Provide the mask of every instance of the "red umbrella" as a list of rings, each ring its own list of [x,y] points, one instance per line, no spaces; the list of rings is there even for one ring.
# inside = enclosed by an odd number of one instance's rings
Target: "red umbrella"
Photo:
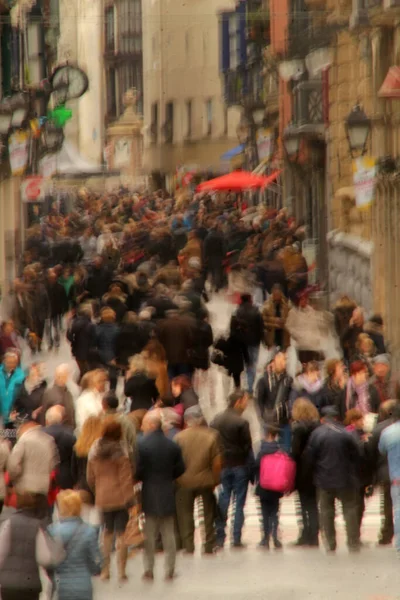
[[[229,191],[240,191],[255,188],[261,188],[264,184],[264,177],[252,174],[251,172],[241,171],[234,171],[225,175],[202,183],[197,187],[197,191]]]
[[[271,175],[267,177],[253,174],[253,173],[245,171],[234,171],[226,175],[201,183],[197,188],[197,192],[206,191],[241,191],[249,189],[265,187],[274,181],[281,171],[276,171]]]

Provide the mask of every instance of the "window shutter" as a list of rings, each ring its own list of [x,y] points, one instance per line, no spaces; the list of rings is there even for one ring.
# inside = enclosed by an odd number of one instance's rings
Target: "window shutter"
[[[240,2],[237,8],[238,20],[238,28],[239,54],[238,59],[240,65],[244,66],[247,61],[247,46],[246,23],[246,2]]]
[[[220,21],[220,55],[221,61],[220,68],[222,72],[228,71],[230,67],[230,55],[229,32],[229,13],[222,13]]]

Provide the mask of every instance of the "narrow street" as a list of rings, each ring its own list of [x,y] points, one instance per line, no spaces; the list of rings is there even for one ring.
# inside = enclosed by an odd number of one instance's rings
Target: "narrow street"
[[[129,582],[121,586],[116,580],[116,566],[109,584],[95,579],[96,600],[105,600],[111,597],[120,600],[136,597],[149,600],[155,600],[161,596],[166,600],[175,599],[210,600],[225,598],[236,600],[259,599],[269,597],[275,600],[322,600],[354,600],[398,600],[398,560],[393,548],[377,548],[376,543],[380,523],[379,496],[376,492],[367,503],[366,513],[363,520],[363,539],[365,546],[360,555],[349,555],[346,550],[343,518],[339,506],[337,511],[338,543],[337,556],[326,556],[323,550],[304,550],[291,547],[291,542],[295,541],[298,531],[294,495],[282,500],[280,524],[284,548],[282,552],[266,552],[256,548],[260,538],[258,505],[254,490],[250,488],[245,509],[246,520],[243,538],[248,547],[243,551],[231,550],[228,544],[223,552],[214,557],[201,557],[201,532],[198,531],[197,551],[194,557],[179,555],[177,565],[178,578],[173,583],[166,585],[163,580],[163,556],[158,556],[154,584],[142,583],[141,578],[143,568],[141,553],[130,559],[128,566]],[[224,408],[225,398],[229,385],[224,374],[214,365],[211,376],[215,386],[215,402],[212,406],[206,392],[200,396],[203,410],[208,419]],[[224,332],[234,307],[218,295],[209,304],[212,323],[216,336]],[[59,352],[42,353],[48,373],[53,373],[58,363],[67,362],[75,369],[68,344],[64,338]],[[254,409],[251,404],[246,415],[251,424],[253,438],[256,449],[260,439],[261,432]],[[265,350],[259,361],[260,372],[265,361]],[[321,579],[324,583],[324,593],[321,597]]]

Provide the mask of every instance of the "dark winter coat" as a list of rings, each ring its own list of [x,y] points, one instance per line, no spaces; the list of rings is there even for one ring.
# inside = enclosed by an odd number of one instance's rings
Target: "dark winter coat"
[[[293,405],[297,398],[306,398],[311,401],[320,413],[325,404],[325,398],[323,392],[323,381],[321,380],[312,384],[304,376],[300,375],[294,382],[292,388],[289,399],[290,411],[293,409]]]
[[[94,496],[88,485],[87,480],[87,468],[88,456],[78,456],[74,449],[72,454],[71,463],[71,472],[73,483],[73,487],[78,490],[82,490],[88,493],[92,498],[93,503],[94,501]]]
[[[381,484],[390,484],[389,468],[388,466],[387,455],[383,454],[379,452],[379,443],[382,432],[388,427],[393,424],[393,419],[389,418],[377,424],[372,433],[366,445],[366,449],[371,465],[372,470],[373,468],[376,483]]]
[[[145,515],[160,517],[173,516],[176,510],[175,497],[175,482],[185,471],[185,465],[180,447],[174,442],[168,439],[161,430],[144,435],[139,441],[136,476],[137,480],[142,482],[142,507]]]
[[[46,287],[46,288],[50,306],[50,317],[55,317],[60,316],[66,313],[68,309],[68,301],[66,293],[64,287],[60,283],[56,282],[51,284],[49,282]]]
[[[114,323],[105,323],[101,322],[96,327],[96,343],[100,359],[103,364],[106,365],[116,358],[116,347],[119,331],[119,327]]]
[[[44,427],[43,431],[53,438],[59,454],[59,465],[57,470],[56,481],[57,485],[62,489],[72,489],[74,483],[72,475],[71,465],[73,450],[76,440],[76,439],[70,428],[61,424]]]
[[[195,321],[185,316],[177,315],[161,320],[158,324],[156,330],[156,335],[166,352],[168,362],[170,366],[190,364],[189,350],[193,347],[195,327]]]
[[[334,406],[337,410],[339,414],[339,418],[342,422],[344,420],[346,409],[346,386],[342,388],[333,384],[327,379],[323,387],[323,406]]]
[[[156,321],[161,320],[166,318],[166,313],[171,310],[177,310],[178,307],[176,305],[171,299],[165,296],[158,296],[148,300],[146,305],[149,307],[153,307],[154,309],[153,319]]]
[[[206,370],[210,367],[209,350],[210,347],[213,343],[213,332],[210,324],[201,320],[197,320],[194,332],[193,346],[190,352],[191,364],[194,368]]]
[[[98,299],[102,298],[104,294],[108,291],[110,284],[112,280],[112,273],[109,269],[105,267],[98,268],[92,268],[89,274],[86,286],[91,298]]]
[[[120,327],[116,342],[116,348],[117,364],[125,367],[128,365],[130,357],[135,355],[141,353],[148,341],[149,340],[140,339],[139,332],[140,332],[138,323],[123,323]]]
[[[248,362],[249,358],[247,347],[243,341],[242,337],[239,332],[233,331],[227,339],[223,338],[220,338],[215,345],[215,349],[219,350],[224,354],[225,358],[224,366],[227,370],[229,375],[243,373],[245,362]]]
[[[236,318],[242,332],[243,340],[247,347],[258,346],[264,338],[264,324],[262,316],[258,308],[250,303],[245,302],[236,310]]]
[[[84,361],[90,360],[91,355],[96,347],[96,327],[87,316],[76,316],[73,320],[71,325],[67,332],[67,338],[71,344],[71,350],[73,355],[77,360]]]
[[[252,440],[248,421],[241,416],[234,409],[228,409],[217,415],[209,426],[219,431],[221,442],[221,447],[224,467],[244,466],[248,464],[249,456],[252,452]]]
[[[277,376],[274,372],[266,371],[263,376],[258,382],[256,390],[256,402],[261,418],[267,421],[273,418],[280,425],[288,424],[289,410],[289,398],[293,383],[293,379],[285,372]]]
[[[181,395],[176,400],[176,404],[182,404],[184,412],[188,409],[199,404],[199,398],[193,388],[190,388],[184,391],[183,391]]]
[[[46,381],[41,381],[37,386],[28,393],[24,382],[21,387],[16,398],[13,409],[16,411],[19,418],[29,420],[35,410],[42,406],[44,393],[47,387]]]
[[[125,396],[131,399],[131,403],[130,412],[141,409],[149,410],[160,396],[156,384],[156,379],[149,377],[145,372],[137,372],[126,381],[124,391]]]
[[[313,481],[313,473],[309,468],[309,464],[305,457],[305,451],[310,437],[313,432],[319,425],[319,421],[300,421],[292,423],[291,454],[296,463],[296,489],[303,492],[313,491],[315,488]]]
[[[319,426],[311,435],[306,450],[305,460],[313,471],[313,481],[316,487],[328,490],[358,488],[360,484],[359,478],[360,454],[358,444],[354,438],[340,423],[330,422]]]
[[[225,247],[224,238],[221,232],[215,230],[211,230],[204,240],[204,245],[203,249],[205,260],[209,263],[213,263],[217,261],[221,262],[225,255]]]

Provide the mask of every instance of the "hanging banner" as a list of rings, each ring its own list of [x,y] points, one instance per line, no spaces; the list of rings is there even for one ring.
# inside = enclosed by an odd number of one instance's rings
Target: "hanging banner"
[[[356,208],[366,208],[370,206],[374,198],[376,178],[376,159],[372,157],[361,157],[353,160],[353,183],[355,190]]]
[[[274,134],[273,130],[269,129],[261,129],[257,131],[256,138],[257,143],[258,157],[260,161],[264,160],[268,160],[271,158],[274,151]]]
[[[39,173],[45,178],[49,178],[53,176],[57,171],[57,154],[50,154],[43,157],[39,162]]]
[[[29,143],[30,137],[28,131],[19,131],[9,136],[9,159],[11,172],[13,176],[23,175],[28,165],[29,153]]]

